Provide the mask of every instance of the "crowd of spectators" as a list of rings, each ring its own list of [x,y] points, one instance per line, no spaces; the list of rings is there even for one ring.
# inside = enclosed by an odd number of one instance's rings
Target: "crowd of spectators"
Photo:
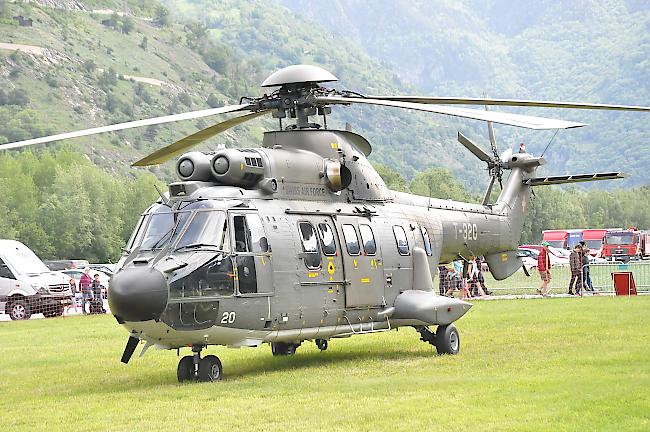
[[[438,266],[439,286],[440,295],[454,297],[454,292],[458,292],[461,299],[465,299],[488,296],[492,294],[485,285],[485,280],[482,271],[483,260],[482,257],[474,257],[467,261],[461,260],[453,261],[450,266],[446,265]]]
[[[100,277],[97,272],[91,277],[90,275],[91,269],[86,266],[78,282],[72,277],[70,278],[69,285],[75,299],[69,307],[77,311],[80,307],[83,314],[91,314],[106,313],[103,303],[103,297],[102,292],[105,288],[100,282]]]

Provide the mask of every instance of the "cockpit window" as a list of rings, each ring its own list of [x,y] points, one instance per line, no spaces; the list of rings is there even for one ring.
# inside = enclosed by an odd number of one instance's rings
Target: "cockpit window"
[[[182,248],[201,247],[213,247],[219,250],[223,250],[224,242],[224,232],[225,212],[221,211],[203,210],[198,210],[194,215],[176,246],[176,251]]]
[[[144,215],[143,221],[137,230],[143,232],[134,234],[132,247],[139,245],[141,250],[157,250],[161,249],[167,245],[176,241],[183,232],[183,230],[191,215],[193,210],[216,208],[216,203],[209,201],[197,201],[195,202],[181,203],[178,210],[175,211],[162,204],[158,204],[151,207],[148,213]],[[200,221],[197,221],[197,228]]]
[[[174,214],[168,207],[160,205],[159,208],[153,209],[152,213],[148,215],[148,222],[144,231],[140,245],[141,250],[149,250],[160,249],[170,238],[175,225],[175,219]]]

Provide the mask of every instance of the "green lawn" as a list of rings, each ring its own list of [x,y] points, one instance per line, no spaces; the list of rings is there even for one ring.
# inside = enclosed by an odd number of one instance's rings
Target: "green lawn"
[[[176,384],[175,370],[178,359],[173,351],[152,351],[124,366],[119,360],[127,335],[111,316],[75,317],[0,323],[0,402],[0,422],[5,430],[120,430],[129,431],[230,430],[259,431],[312,430],[380,431],[385,430],[577,430],[650,430],[650,296],[627,298],[600,297],[479,302],[458,324],[463,344],[459,356],[436,356],[434,348],[419,341],[416,331],[409,329],[331,341],[329,350],[321,354],[311,342],[302,346],[293,358],[273,358],[269,347],[235,350],[211,347],[208,352],[220,355],[226,377],[221,383]]]

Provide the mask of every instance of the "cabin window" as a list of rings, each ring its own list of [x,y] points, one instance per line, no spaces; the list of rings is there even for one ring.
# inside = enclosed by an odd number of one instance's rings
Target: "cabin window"
[[[269,252],[269,247],[268,242],[261,219],[258,214],[246,214],[246,220],[248,225],[249,233],[249,239],[251,247],[251,252],[256,253],[264,253]]]
[[[423,242],[426,254],[429,256],[433,255],[432,254],[432,250],[429,237],[428,232],[426,228],[422,226],[420,229],[422,234]]]
[[[327,256],[332,256],[336,254],[336,245],[333,231],[329,225],[325,223],[319,223],[318,227],[320,235],[322,249],[324,254]]]
[[[321,262],[321,257],[316,233],[311,223],[307,222],[299,222],[299,228],[304,254],[304,262],[308,269],[316,269],[320,268]]]
[[[12,279],[16,279],[12,272],[1,258],[0,260],[0,278]]]
[[[397,249],[400,255],[406,256],[410,254],[409,246],[404,228],[398,225],[393,226],[393,230],[396,241]]]
[[[367,255],[375,255],[376,251],[376,244],[374,235],[372,230],[370,226],[365,224],[359,224],[359,230],[364,250]]]
[[[346,244],[346,248],[349,255],[360,255],[360,247],[356,231],[353,225],[348,224],[344,224],[342,227],[343,232]]]
[[[250,213],[243,215],[237,215],[233,217],[234,239],[235,252],[246,253],[264,253],[269,252],[269,247],[268,242],[261,219],[257,214]]]
[[[238,215],[233,217],[234,241],[234,252],[249,252],[250,250],[248,243],[247,235],[246,230],[247,232],[245,217],[244,215]]]

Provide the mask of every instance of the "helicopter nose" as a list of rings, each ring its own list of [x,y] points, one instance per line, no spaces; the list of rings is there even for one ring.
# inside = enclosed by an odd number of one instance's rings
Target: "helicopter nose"
[[[127,321],[133,322],[138,321],[145,321],[159,318],[166,306],[168,298],[168,285],[162,273],[156,269],[149,267],[135,267],[121,270],[113,276],[110,282],[110,288],[108,296],[109,305],[112,313],[120,322]]]

